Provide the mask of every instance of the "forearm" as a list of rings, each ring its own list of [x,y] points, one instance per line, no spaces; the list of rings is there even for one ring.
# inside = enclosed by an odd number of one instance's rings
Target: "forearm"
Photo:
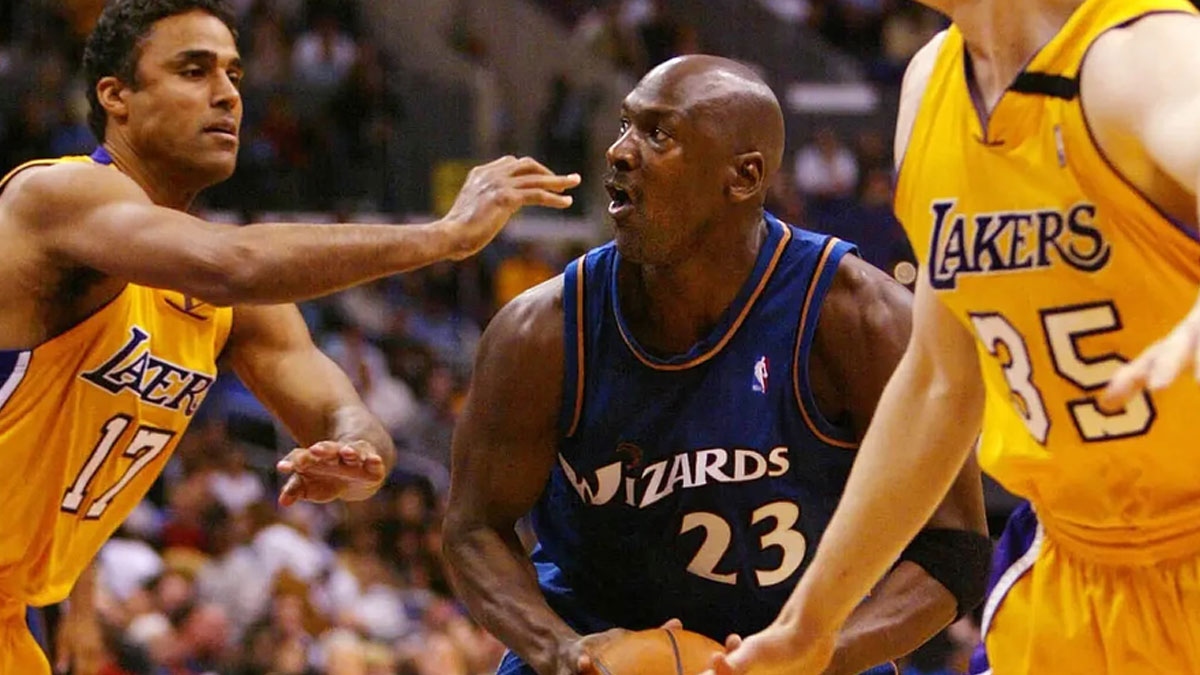
[[[459,596],[479,623],[516,653],[540,675],[550,675],[558,671],[559,663],[567,645],[580,637],[547,604],[536,582],[536,573],[514,532],[501,533],[487,527],[476,527],[458,533],[451,525],[446,532],[446,557]]]
[[[953,595],[915,563],[902,562],[888,574],[868,599],[856,608],[839,634],[832,664],[825,675],[853,675],[885,662],[898,659],[910,653],[950,623],[955,618],[956,604]]]
[[[411,270],[456,256],[462,244],[443,223],[423,225],[380,225],[346,224],[339,225],[257,224],[230,230],[228,251],[231,259],[221,266],[228,273],[216,293],[219,297],[205,299],[222,304],[275,304],[301,301],[328,294],[376,279]]]
[[[940,381],[932,375],[923,375],[907,357],[883,393],[875,418],[863,441],[837,511],[822,538],[816,556],[784,610],[783,617],[823,629],[842,625],[857,605],[899,557],[904,548],[929,519],[958,474],[977,437],[982,416],[983,392],[974,372],[960,374],[958,382]],[[903,443],[903,453],[897,453],[896,443]]]

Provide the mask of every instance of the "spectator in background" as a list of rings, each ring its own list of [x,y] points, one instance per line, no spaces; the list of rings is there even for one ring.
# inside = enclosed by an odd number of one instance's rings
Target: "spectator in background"
[[[698,34],[695,29],[672,13],[667,0],[653,0],[648,15],[641,24],[639,30],[643,51],[646,57],[645,64],[647,70],[676,56],[698,52]]]
[[[625,75],[634,76],[648,69],[645,65],[646,59],[639,36],[633,33],[622,20],[622,0],[601,0],[580,19],[574,30],[575,38],[588,46],[590,50]]]
[[[863,259],[891,275],[905,285],[910,285],[915,279],[915,257],[910,244],[892,209],[892,174],[887,168],[873,168],[865,174],[859,199],[830,217],[822,220],[813,227],[819,230],[857,244]]]
[[[559,271],[548,262],[535,241],[524,240],[517,243],[517,249],[513,254],[502,259],[496,267],[493,284],[494,306],[497,311],[518,295],[532,287],[555,276]]]
[[[304,32],[296,39],[292,56],[292,69],[300,85],[310,90],[320,98],[331,93],[345,81],[358,56],[358,47],[354,39],[339,24],[336,16],[330,13],[321,13],[314,18],[311,29]]]
[[[592,106],[586,94],[573,86],[567,75],[560,73],[551,80],[547,104],[541,115],[540,123],[541,137],[539,143],[539,153],[544,164],[559,173],[577,172],[587,180],[589,140],[588,127]],[[579,193],[568,212],[579,214],[584,212],[585,205],[584,193]]]
[[[327,334],[321,343],[321,349],[347,373],[369,410],[379,418],[384,427],[395,438],[402,436],[417,415],[417,402],[412,391],[405,383],[390,372],[385,355],[379,347],[367,340],[357,325],[347,320],[333,307],[326,314],[324,323]]]
[[[823,127],[817,131],[813,142],[801,148],[796,154],[794,165],[796,184],[801,193],[820,204],[841,201],[852,197],[858,182],[859,168],[853,152],[842,143],[833,128]]]

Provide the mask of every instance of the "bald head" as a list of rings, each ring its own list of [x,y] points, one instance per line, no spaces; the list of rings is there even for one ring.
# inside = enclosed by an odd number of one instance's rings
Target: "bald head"
[[[783,114],[777,98],[768,85],[750,68],[736,61],[711,55],[687,55],[670,60],[656,67],[643,78],[631,96],[645,95],[673,106],[728,143],[732,154],[760,152],[764,160],[764,182],[768,183],[782,163],[785,133]]]

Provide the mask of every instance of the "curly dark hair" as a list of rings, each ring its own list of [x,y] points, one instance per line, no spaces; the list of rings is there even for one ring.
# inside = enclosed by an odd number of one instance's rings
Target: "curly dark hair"
[[[196,10],[208,12],[222,21],[237,36],[235,14],[225,0],[114,0],[106,6],[86,43],[83,58],[83,67],[88,86],[87,93],[90,109],[88,120],[89,126],[98,141],[104,141],[107,115],[97,99],[96,84],[104,77],[115,76],[131,86],[136,86],[136,69],[143,41],[155,23],[163,19]]]

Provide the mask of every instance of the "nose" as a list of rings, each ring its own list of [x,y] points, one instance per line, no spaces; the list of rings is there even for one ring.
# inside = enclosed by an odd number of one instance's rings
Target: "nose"
[[[239,107],[241,102],[240,92],[227,74],[222,72],[217,75],[216,82],[214,86],[213,101],[214,105],[228,111],[232,111]]]
[[[635,169],[639,163],[638,152],[634,138],[634,128],[630,127],[621,134],[618,138],[606,151],[606,157],[608,165],[615,170],[624,172]]]

